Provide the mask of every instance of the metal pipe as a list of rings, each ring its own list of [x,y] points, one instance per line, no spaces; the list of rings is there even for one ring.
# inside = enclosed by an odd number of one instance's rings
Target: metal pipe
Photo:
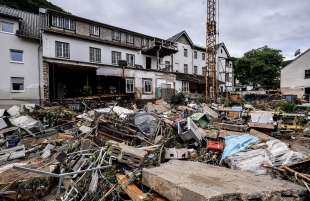
[[[13,166],[14,169],[30,172],[44,175],[53,177],[60,178],[65,176],[69,176],[73,175],[87,172],[91,171],[98,170],[106,169],[112,167],[111,165],[106,165],[108,166],[97,167],[85,170],[81,170],[79,171],[66,173],[58,174],[53,173],[49,172],[42,171],[40,170],[34,169],[23,167]]]

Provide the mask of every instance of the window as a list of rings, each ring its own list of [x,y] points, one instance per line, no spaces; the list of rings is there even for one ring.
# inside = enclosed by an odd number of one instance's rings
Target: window
[[[225,73],[225,82],[229,82],[229,77],[230,79],[229,74],[229,73]]]
[[[24,78],[22,77],[11,77],[11,91],[16,92],[20,92],[24,91]]]
[[[118,65],[118,63],[121,59],[121,52],[112,51],[112,64],[114,65]]]
[[[134,93],[134,79],[132,78],[127,78],[126,81],[126,93]]]
[[[206,74],[206,67],[202,67],[202,75],[205,76]]]
[[[127,34],[126,37],[126,42],[130,44],[134,44],[134,36],[130,34]]]
[[[194,66],[194,74],[197,75],[198,73],[198,67],[196,66]]]
[[[170,67],[170,61],[165,61],[165,68],[169,69]]]
[[[99,26],[91,25],[90,26],[90,35],[93,36],[100,36],[100,27]]]
[[[222,47],[220,51],[222,55],[223,52]]]
[[[63,17],[57,16],[52,16],[52,26],[56,27],[63,28]]]
[[[205,53],[202,53],[202,60],[205,60]]]
[[[56,57],[69,59],[70,57],[70,48],[69,43],[62,42],[58,41],[55,42],[56,52]]]
[[[197,59],[198,55],[197,57],[197,51],[194,51],[194,59]]]
[[[10,33],[14,33],[14,25],[13,23],[5,22],[0,22],[0,28],[1,32]]]
[[[12,62],[23,62],[23,51],[19,50],[10,50],[10,58]]]
[[[152,79],[143,79],[143,93],[148,93],[148,94],[152,93]]]
[[[101,63],[101,49],[99,48],[90,47],[90,62]]]
[[[188,57],[188,50],[186,49],[184,49],[184,57]]]
[[[182,81],[182,92],[187,93],[189,92],[189,82],[185,81]]]
[[[63,28],[65,29],[74,31],[75,29],[75,21],[72,20],[67,18],[64,18],[64,27]]]
[[[133,54],[126,54],[127,65],[133,67],[135,66],[135,55]]]
[[[310,70],[305,70],[305,79],[309,79],[310,77]]]
[[[142,39],[142,47],[148,47],[149,46],[149,42],[148,39],[144,39],[146,38]]]
[[[184,64],[184,73],[187,74],[188,72],[188,64]]]
[[[52,26],[59,28],[66,29],[66,30],[70,30],[74,31],[76,28],[76,26],[75,21],[69,18],[65,18],[60,16],[52,16]]]
[[[117,31],[114,31],[112,36],[112,40],[117,41],[121,41],[121,33]]]

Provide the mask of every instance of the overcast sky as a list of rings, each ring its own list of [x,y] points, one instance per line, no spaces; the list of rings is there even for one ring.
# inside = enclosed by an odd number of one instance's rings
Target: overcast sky
[[[237,57],[241,56],[248,50],[266,45],[273,48],[281,49],[288,60],[292,58],[294,53],[297,49],[305,50],[310,47],[310,0],[220,0],[220,17],[219,21],[220,27],[220,41],[224,41],[231,55]],[[193,41],[198,45],[205,45],[205,32],[206,0],[91,0],[87,1],[83,0],[50,0],[51,2],[76,15],[120,27],[165,39],[185,29]]]

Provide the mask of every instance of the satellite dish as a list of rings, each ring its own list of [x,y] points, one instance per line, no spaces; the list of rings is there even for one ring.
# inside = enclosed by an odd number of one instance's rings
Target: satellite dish
[[[301,50],[299,49],[297,49],[294,54],[294,56],[297,56],[301,54]]]

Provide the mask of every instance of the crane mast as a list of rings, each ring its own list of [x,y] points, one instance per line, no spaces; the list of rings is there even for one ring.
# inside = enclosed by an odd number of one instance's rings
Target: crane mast
[[[205,72],[206,94],[206,102],[216,102],[218,97],[218,90],[217,75],[216,58],[217,30],[217,23],[216,19],[217,9],[217,0],[207,0],[207,12],[206,33],[206,68]]]

